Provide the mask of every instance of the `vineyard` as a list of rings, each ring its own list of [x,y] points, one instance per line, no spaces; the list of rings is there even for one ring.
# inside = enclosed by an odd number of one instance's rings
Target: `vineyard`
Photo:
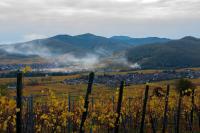
[[[13,133],[11,132],[44,133],[58,132],[65,133],[75,132],[86,133],[114,133],[112,132],[131,133],[138,132],[143,133],[150,132],[154,133],[158,132],[167,133],[187,133],[192,132],[196,133],[200,132],[200,91],[197,86],[196,89],[190,88],[184,89],[186,90],[177,91],[174,86],[169,85],[160,87],[153,87],[149,84],[143,85],[143,89],[138,90],[134,93],[130,93],[126,87],[126,82],[122,81],[112,94],[104,91],[100,91],[97,93],[93,93],[93,85],[94,73],[90,73],[85,95],[80,95],[74,92],[56,94],[53,90],[47,89],[41,91],[41,94],[27,96],[23,96],[22,90],[27,86],[23,86],[22,73],[18,73],[17,80],[17,95],[13,97],[0,96],[0,132]]]

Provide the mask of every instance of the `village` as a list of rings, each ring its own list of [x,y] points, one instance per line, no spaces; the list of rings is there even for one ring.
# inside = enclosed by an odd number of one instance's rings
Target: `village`
[[[29,66],[34,70],[38,70],[50,68],[54,68],[57,66],[54,64],[47,63],[41,64],[43,63],[39,64],[41,63],[35,63],[31,64],[0,64],[0,71],[15,71],[21,69],[19,68],[24,68],[25,66]]]
[[[115,87],[119,85],[120,81],[124,80],[125,82],[126,80],[126,85],[137,84],[143,84],[145,83],[159,81],[177,79],[184,78],[188,78],[192,79],[196,78],[200,78],[200,71],[187,70],[181,71],[169,70],[171,71],[165,71],[154,73],[142,73],[136,72],[124,74],[113,74],[115,75],[110,74],[96,75],[94,81],[95,84],[104,84],[108,86]],[[87,76],[81,76],[80,78],[68,79],[64,80],[64,83],[67,84],[73,84],[87,83]]]
[[[124,80],[125,82],[126,80],[126,85],[139,84],[144,84],[144,83],[160,81],[178,79],[183,78],[187,78],[191,79],[200,78],[200,70],[184,69],[180,71],[173,69],[160,71],[149,73],[143,73],[141,69],[141,71],[127,71],[126,74],[121,74],[117,72],[114,74],[110,74],[115,70],[111,70],[107,71],[107,69],[102,72],[104,73],[100,75],[96,74],[94,81],[95,84],[104,84],[111,87],[115,87],[119,85],[120,81]],[[88,71],[70,72],[55,72],[43,71],[46,69],[51,69],[56,68],[56,64],[29,64],[33,71],[25,75],[29,77],[46,76],[55,76],[70,75],[82,73],[86,72]],[[0,65],[0,72],[0,77],[14,77],[15,75],[14,71],[18,70],[26,66],[25,64],[7,64],[3,65]],[[66,79],[62,82],[65,84],[70,84],[72,85],[84,83],[84,84],[88,82],[88,77],[86,76],[81,76],[80,78]],[[8,72],[4,73],[4,71],[10,71],[12,72]]]

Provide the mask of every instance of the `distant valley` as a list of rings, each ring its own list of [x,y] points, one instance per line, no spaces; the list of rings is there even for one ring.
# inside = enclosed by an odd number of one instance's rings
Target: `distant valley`
[[[200,49],[200,39],[192,37],[185,37],[179,40],[171,40],[167,38],[152,37],[142,38],[133,38],[126,36],[115,36],[108,38],[88,33],[84,34],[75,36],[65,35],[57,35],[53,37],[42,39],[32,40],[32,41],[7,45],[5,44],[0,45],[0,49],[1,55],[0,54],[1,64],[16,64],[20,63],[24,64],[39,63],[53,63],[60,67],[67,67],[88,69],[105,68],[135,68],[139,67],[144,68],[164,68],[187,67],[195,67],[200,66],[200,57],[199,53]]]
[[[153,43],[161,43],[169,41],[169,39],[165,38],[150,37],[146,38],[133,38],[126,36],[115,36],[108,38],[88,33],[84,34],[75,36],[65,35],[57,35],[49,38],[33,40],[28,42],[19,43],[6,45],[0,45],[1,54],[0,57],[2,61],[1,63],[4,64],[9,62],[12,63],[29,63],[33,61],[35,63],[45,62],[58,64],[56,65],[61,66],[70,66],[82,68],[84,69],[108,67],[112,66],[115,67],[117,66],[122,67],[134,67],[134,63],[129,63],[125,56],[126,51],[131,48],[136,46]]]

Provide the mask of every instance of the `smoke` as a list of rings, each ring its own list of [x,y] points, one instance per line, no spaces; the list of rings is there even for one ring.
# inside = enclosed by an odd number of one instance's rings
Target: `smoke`
[[[103,67],[104,65],[100,63],[100,59],[98,55],[94,54],[86,54],[85,56],[81,57],[77,57],[72,54],[66,53],[68,54],[64,54],[55,58],[53,62],[54,62],[59,66],[63,66],[74,67],[72,68],[80,70],[83,69],[81,70],[95,69],[99,67]]]
[[[126,59],[125,55],[121,55],[120,57],[116,57],[112,58],[112,59],[111,63],[118,66],[122,66],[133,69],[140,69],[141,67],[137,62],[135,63],[128,62],[127,57]]]
[[[141,69],[141,66],[137,63],[133,63],[135,64],[130,64],[130,67],[134,69]]]
[[[48,61],[51,63],[56,64],[57,68],[51,71],[57,70],[64,71],[74,71],[89,70],[93,70],[101,68],[110,68],[110,66],[118,66],[118,68],[123,67],[134,69],[139,69],[141,68],[139,64],[137,63],[132,63],[128,62],[124,54],[123,53],[119,53],[114,55],[113,53],[100,47],[100,48],[95,49],[93,52],[87,53],[83,56],[79,57],[74,54],[70,53],[60,54],[56,54],[49,50],[49,48],[41,45],[39,44],[35,44],[30,42],[28,43],[21,44],[18,46],[17,44],[11,45],[6,45],[0,46],[0,49],[2,49],[9,53],[14,54],[12,53],[25,55],[29,56],[30,55],[37,55]]]
[[[51,52],[50,51],[47,47],[43,47],[33,44],[35,43],[28,43],[30,44],[23,43],[25,44],[16,45],[18,44],[10,45],[4,45],[0,47],[2,49],[7,52],[11,54],[20,54],[28,56],[31,55],[38,55],[38,56],[46,58],[47,57],[52,56]]]
[[[96,54],[106,56],[110,56],[112,52],[108,52],[110,51],[104,49],[100,47],[101,48],[96,49],[95,52]]]

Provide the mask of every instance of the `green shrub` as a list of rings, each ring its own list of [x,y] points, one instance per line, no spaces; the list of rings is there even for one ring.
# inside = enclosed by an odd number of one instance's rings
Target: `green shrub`
[[[5,96],[7,93],[7,85],[0,85],[0,96]]]
[[[181,79],[177,81],[176,84],[176,90],[182,94],[180,95],[185,95],[189,96],[196,87],[190,80],[186,79]]]

